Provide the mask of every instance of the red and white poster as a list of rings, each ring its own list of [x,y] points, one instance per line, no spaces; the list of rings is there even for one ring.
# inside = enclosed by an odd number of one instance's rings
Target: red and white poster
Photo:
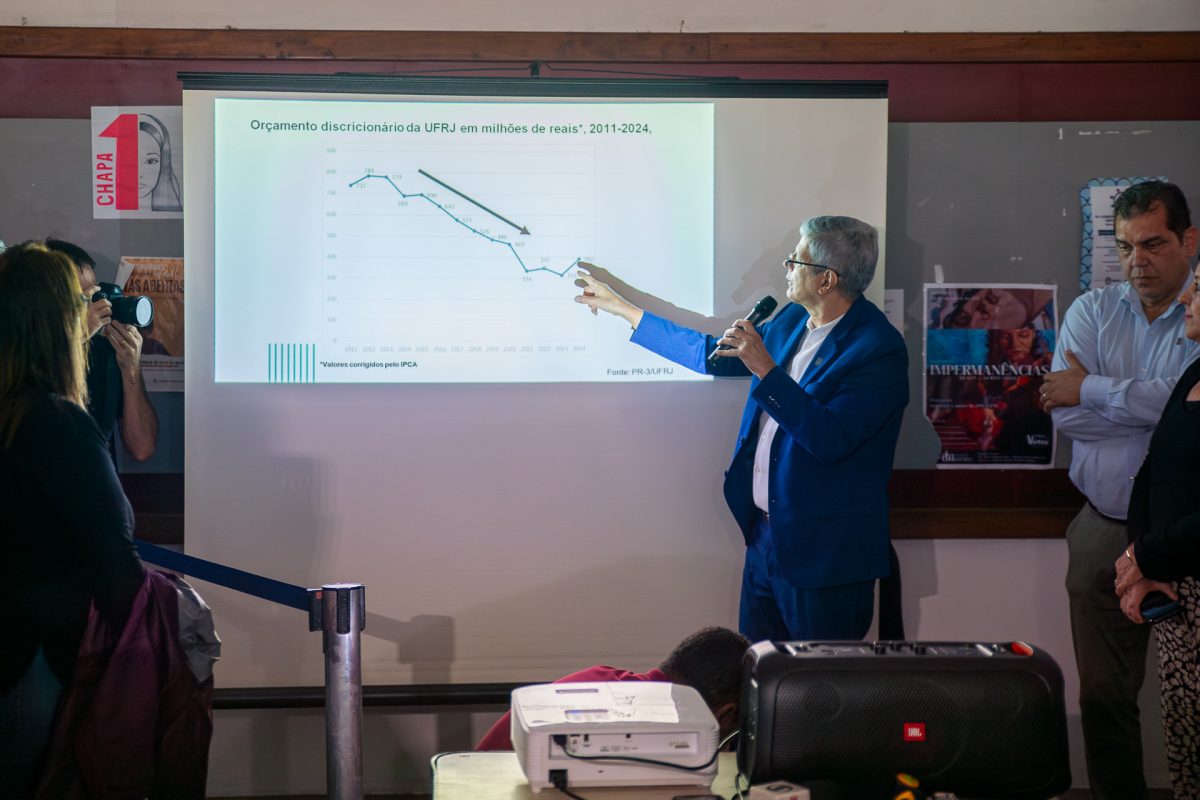
[[[182,109],[178,106],[163,107],[92,107],[92,206],[94,219],[161,219],[182,217]]]

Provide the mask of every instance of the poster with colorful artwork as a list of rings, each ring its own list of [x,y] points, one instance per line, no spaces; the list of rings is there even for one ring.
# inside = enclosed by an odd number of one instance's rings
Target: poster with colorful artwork
[[[92,146],[92,203],[94,219],[153,219],[182,218],[182,107],[91,107]]]
[[[120,259],[115,280],[126,296],[147,296],[153,303],[154,311],[151,325],[141,330],[143,342],[140,364],[147,391],[167,391],[182,392],[184,388],[184,263],[182,258],[126,257]]]
[[[1046,285],[959,284],[925,284],[925,413],[942,442],[937,466],[952,468],[1048,468],[1053,466],[1055,439],[1050,416],[1041,406],[1039,391],[1045,373],[1049,372],[1056,342],[1056,287]]]

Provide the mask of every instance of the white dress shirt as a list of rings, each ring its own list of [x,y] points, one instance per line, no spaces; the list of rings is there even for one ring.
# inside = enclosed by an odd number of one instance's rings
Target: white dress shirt
[[[765,512],[769,510],[769,466],[772,443],[779,426],[775,419],[763,411],[755,453],[753,477],[753,498],[756,506]],[[844,316],[844,314],[831,321],[814,328],[811,316],[806,325],[807,330],[801,343],[789,364],[788,371],[793,380],[799,382],[821,345],[832,330]]]

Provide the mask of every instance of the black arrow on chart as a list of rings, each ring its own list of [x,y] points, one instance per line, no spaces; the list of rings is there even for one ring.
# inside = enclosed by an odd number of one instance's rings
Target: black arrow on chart
[[[524,226],[519,225],[511,221],[458,190],[438,179],[422,169],[418,169],[419,173],[429,179],[448,190],[459,196],[519,231],[521,235],[530,235],[530,231]]]

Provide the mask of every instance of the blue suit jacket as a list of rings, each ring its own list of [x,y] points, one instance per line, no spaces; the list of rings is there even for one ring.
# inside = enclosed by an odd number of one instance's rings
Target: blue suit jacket
[[[780,425],[772,444],[769,493],[771,526],[778,563],[788,581],[799,588],[818,588],[868,580],[889,574],[888,484],[904,407],[908,401],[907,353],[903,338],[872,303],[860,296],[824,341],[798,383],[785,370],[801,341],[810,315],[800,304],[789,304],[759,328],[766,348],[778,365],[760,381],[736,358],[722,358],[714,370],[705,361],[716,340],[646,312],[631,340],[691,370],[719,375],[752,378],[731,465],[725,475],[725,498],[748,543],[754,532],[756,515],[751,481],[760,410],[770,414]]]

